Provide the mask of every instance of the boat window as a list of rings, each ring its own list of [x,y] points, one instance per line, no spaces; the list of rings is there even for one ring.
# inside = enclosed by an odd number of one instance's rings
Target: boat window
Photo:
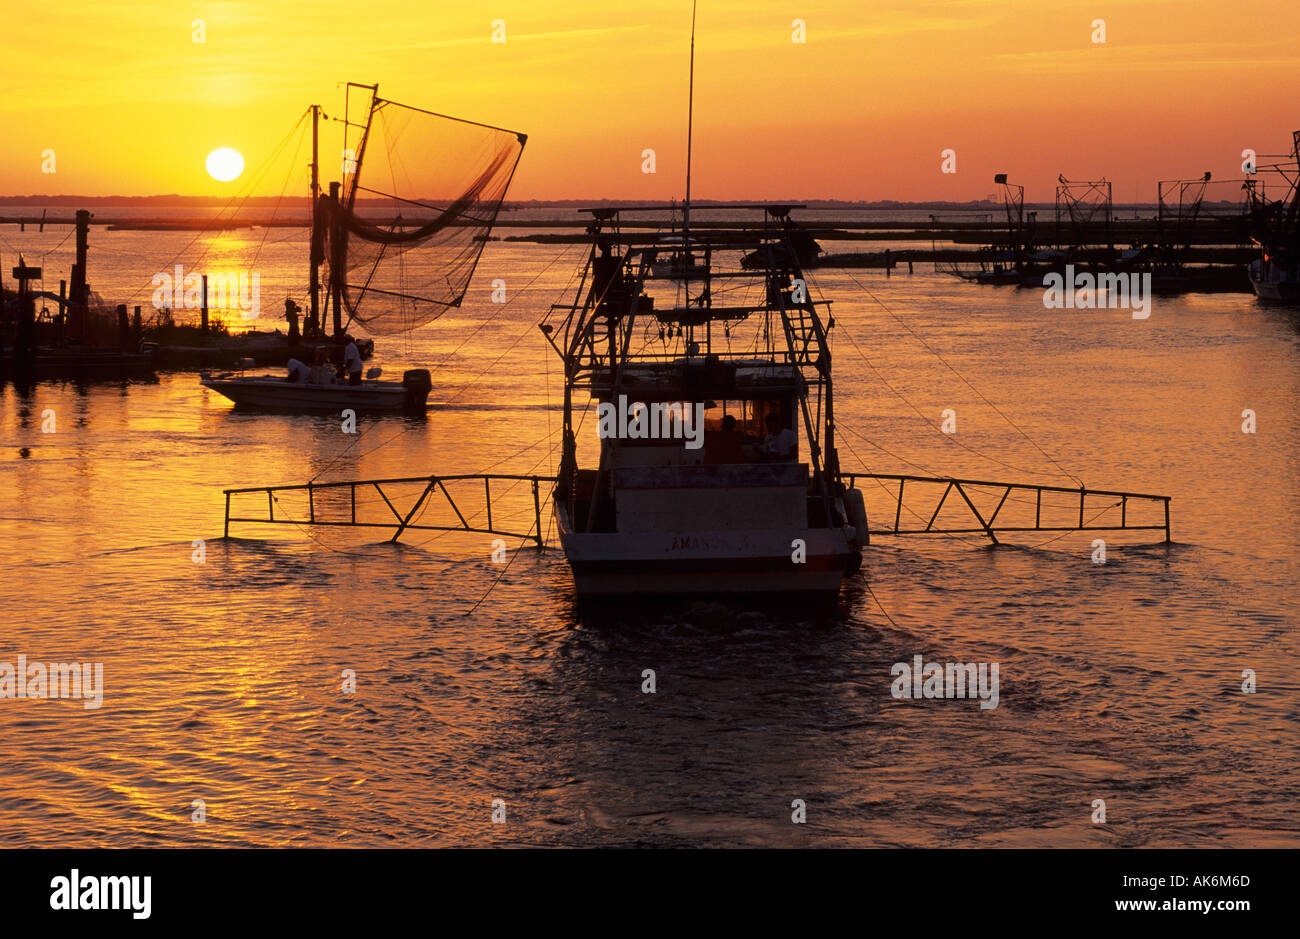
[[[774,413],[780,417],[783,425],[798,434],[797,428],[791,425],[787,415],[791,411],[790,402],[780,399],[745,399],[715,400],[711,399],[705,402],[704,418],[705,438],[704,463],[725,463],[756,462],[763,459],[759,448],[768,432],[765,425],[767,416]],[[727,432],[728,417],[735,419],[735,425]]]

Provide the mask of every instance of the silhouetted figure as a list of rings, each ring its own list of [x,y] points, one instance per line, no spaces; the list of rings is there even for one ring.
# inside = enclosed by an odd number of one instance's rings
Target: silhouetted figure
[[[720,431],[706,435],[706,462],[716,464],[737,464],[747,462],[743,445],[742,436],[737,425],[737,419],[732,415],[725,415],[722,420]]]
[[[765,460],[771,462],[788,462],[794,460],[796,445],[796,437],[793,431],[783,427],[781,419],[774,413],[769,413],[765,419],[765,425],[768,431],[761,445],[761,451]]]
[[[299,328],[299,315],[301,311],[300,307],[290,298],[285,298],[285,317],[288,322],[288,343],[291,347],[299,344],[301,338]]]
[[[289,374],[285,380],[294,383],[307,383],[310,377],[310,369],[305,363],[295,358],[289,358],[287,365]]]
[[[362,359],[354,339],[349,336],[344,350],[343,365],[348,377],[348,384],[353,385],[360,385],[362,381],[363,364]]]

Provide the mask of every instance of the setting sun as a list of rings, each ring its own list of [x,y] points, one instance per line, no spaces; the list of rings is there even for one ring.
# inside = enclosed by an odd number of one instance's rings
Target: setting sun
[[[215,150],[209,154],[206,160],[206,168],[210,176],[214,179],[221,182],[229,182],[234,180],[242,174],[244,167],[244,160],[241,154],[232,148],[225,147]]]

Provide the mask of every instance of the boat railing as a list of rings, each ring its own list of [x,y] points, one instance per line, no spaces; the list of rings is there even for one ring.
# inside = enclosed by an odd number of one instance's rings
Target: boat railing
[[[557,479],[551,476],[504,474],[463,474],[402,477],[225,489],[225,537],[229,537],[231,523],[395,529],[389,541],[396,541],[406,531],[464,532],[495,535],[533,541],[540,550],[544,545],[541,510],[542,486],[553,487]],[[525,531],[519,531],[517,522],[532,516],[532,525]],[[503,513],[502,500],[511,502]]]
[[[869,536],[984,534],[998,544],[998,534],[1031,532],[1164,531],[1164,543],[1171,543],[1170,496],[1078,487],[900,474],[845,472],[840,477],[847,487],[862,490],[867,507]],[[874,482],[880,490],[869,490],[858,485],[859,481]],[[955,507],[956,517],[951,510],[942,522],[940,516],[946,506]],[[878,509],[874,519],[884,518],[885,524],[873,523],[873,507]]]

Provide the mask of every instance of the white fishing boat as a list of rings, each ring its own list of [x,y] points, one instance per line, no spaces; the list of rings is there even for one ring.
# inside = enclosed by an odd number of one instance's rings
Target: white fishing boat
[[[400,334],[428,324],[462,302],[525,145],[525,134],[455,118],[379,98],[377,85],[348,84],[342,145],[355,158],[341,162],[342,177],[320,192],[320,105],[309,108],[312,142],[308,312],[304,346],[339,364],[365,341],[346,335],[354,322],[373,334]],[[412,368],[400,382],[365,379],[358,385],[335,382],[329,375],[295,383],[278,376],[203,375],[202,384],[247,407],[329,411],[345,409],[424,411],[430,389],[430,371]],[[362,92],[364,119],[351,117],[352,95]],[[332,318],[333,336],[324,336],[323,322]],[[359,370],[362,359],[354,355],[352,361]]]
[[[688,226],[679,251],[688,256],[659,276],[650,261],[665,250],[642,235],[620,234],[621,210],[593,210],[592,245],[583,286],[558,323],[543,323],[543,330],[565,363],[564,446],[554,503],[559,534],[580,600],[631,596],[836,595],[845,579],[859,568],[867,524],[860,494],[842,484],[833,442],[833,399],[827,331],[817,305],[808,298],[791,235],[790,206],[721,206],[761,211],[762,222],[744,239],[691,234]],[[576,431],[590,403],[601,417],[589,443],[595,464],[583,465]],[[758,348],[732,352],[729,336],[743,326],[747,335],[767,338]],[[768,259],[762,272],[740,265],[741,257]],[[684,268],[701,272],[687,284],[676,273]],[[714,302],[744,293],[749,301]],[[649,349],[633,345],[648,332]]]
[[[711,209],[760,211],[761,226],[739,235],[691,230],[691,111],[688,106],[686,180],[682,229],[667,238],[623,233],[620,218],[643,207],[593,209],[588,263],[573,303],[551,308],[561,319],[540,328],[565,365],[563,447],[553,500],[558,530],[580,602],[629,597],[768,595],[833,598],[859,566],[868,531],[862,496],[841,481],[835,447],[828,327],[810,296],[801,266],[805,236],[789,219],[792,206],[710,205]],[[582,466],[576,433],[591,402],[599,413],[595,465]],[[733,347],[732,329],[748,329],[747,338]],[[690,80],[693,106],[694,26],[692,21]]]
[[[296,382],[274,375],[249,376],[227,373],[201,376],[201,385],[220,393],[240,407],[281,410],[338,412],[343,409],[351,409],[361,412],[391,412],[424,413],[432,386],[430,373],[422,368],[406,371],[401,382],[367,379],[356,385],[345,382]]]

